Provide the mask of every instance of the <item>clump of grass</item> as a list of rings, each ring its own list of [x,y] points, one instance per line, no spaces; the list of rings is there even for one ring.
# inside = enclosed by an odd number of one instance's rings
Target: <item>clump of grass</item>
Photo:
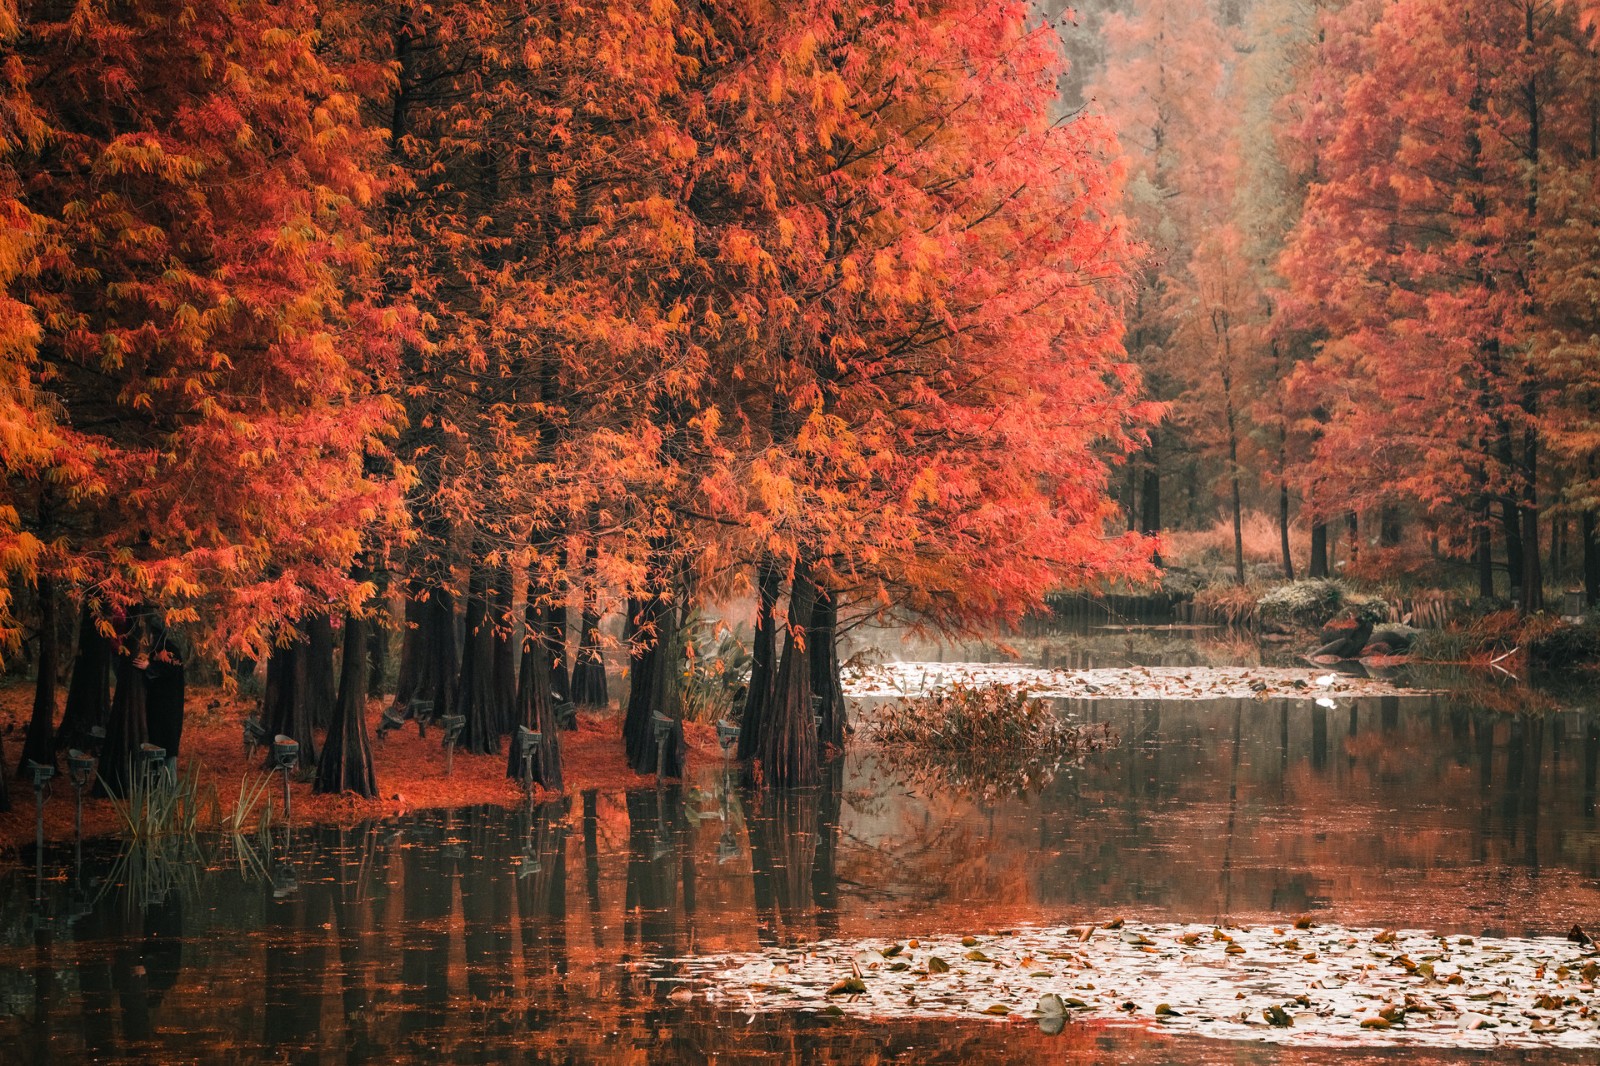
[[[113,791],[110,798],[128,841],[142,843],[166,837],[193,838],[207,806],[215,818],[218,811],[218,802],[214,786],[210,788],[208,797],[203,795],[199,785],[200,768],[198,762],[191,762],[186,771],[173,774],[164,769],[147,772],[135,772],[131,765],[125,777],[127,783],[119,795]]]
[[[873,737],[883,753],[915,774],[966,791],[1024,791],[1046,785],[1065,767],[1118,742],[1108,726],[1080,727],[1066,722],[1049,702],[1032,696],[1024,685],[955,685],[932,694],[902,700],[873,709],[869,717]]]
[[[1274,620],[1306,625],[1320,624],[1349,603],[1352,597],[1350,588],[1338,579],[1316,578],[1285,583],[1269,591],[1258,600],[1262,616]]]

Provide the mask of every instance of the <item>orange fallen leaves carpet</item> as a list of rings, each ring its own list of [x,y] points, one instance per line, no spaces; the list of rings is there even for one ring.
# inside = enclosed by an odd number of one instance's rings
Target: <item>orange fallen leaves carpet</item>
[[[377,719],[388,700],[373,699],[368,706],[379,798],[313,794],[309,780],[291,779],[291,796],[296,823],[350,823],[425,809],[485,804],[515,806],[524,800],[519,787],[505,776],[506,757],[455,753],[453,772],[448,774],[437,728],[420,738],[412,725],[376,740]],[[185,772],[197,762],[201,794],[207,803],[213,786],[222,811],[231,811],[244,781],[255,781],[265,772],[260,749],[247,762],[242,741],[242,720],[255,709],[252,701],[215,689],[193,688],[189,695],[180,761]],[[561,733],[564,782],[570,794],[592,789],[618,790],[649,785],[654,778],[634,773],[626,764],[622,747],[620,714],[615,710],[580,714],[577,732]],[[34,839],[35,807],[32,786],[15,775],[32,698],[32,685],[16,684],[0,688],[0,727],[13,810],[0,814],[0,861],[16,861],[21,847]],[[64,776],[57,776],[46,801],[45,832],[50,840],[70,839],[73,834],[73,788]],[[713,726],[690,722],[684,726],[691,766],[721,759]],[[118,815],[109,801],[85,796],[84,829],[86,838],[118,832]],[[281,782],[273,780],[275,818],[281,816]]]

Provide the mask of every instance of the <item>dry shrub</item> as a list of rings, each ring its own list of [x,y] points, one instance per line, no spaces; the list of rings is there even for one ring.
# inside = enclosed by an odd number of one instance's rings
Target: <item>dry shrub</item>
[[[1231,517],[1216,521],[1208,530],[1171,531],[1164,534],[1167,558],[1174,564],[1187,567],[1224,563],[1231,565],[1234,554],[1234,536]],[[1245,562],[1276,565],[1281,564],[1281,546],[1276,518],[1260,511],[1245,511],[1242,517],[1242,539]],[[1309,544],[1305,536],[1291,523],[1291,551],[1298,563],[1307,557]]]
[[[1118,742],[1106,725],[1079,727],[1065,721],[1051,702],[1031,696],[1025,685],[957,685],[929,695],[904,699],[869,711],[870,734],[885,755],[916,778],[961,790],[979,792],[1024,791],[1046,785],[1064,767]]]

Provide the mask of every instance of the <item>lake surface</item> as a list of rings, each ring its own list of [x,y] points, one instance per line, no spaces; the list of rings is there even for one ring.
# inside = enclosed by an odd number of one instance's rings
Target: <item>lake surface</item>
[[[1282,923],[1298,915],[1350,926],[1409,927],[1470,936],[1559,935],[1574,923],[1600,927],[1600,831],[1596,818],[1600,716],[1593,707],[1507,715],[1502,692],[1487,710],[1465,695],[1383,697],[1320,708],[1308,700],[1104,701],[1064,706],[1077,719],[1108,723],[1122,741],[1029,795],[973,798],[916,783],[859,744],[818,790],[760,799],[728,786],[718,765],[698,766],[692,786],[579,795],[526,810],[469,809],[346,828],[281,828],[244,857],[215,840],[199,862],[119,861],[116,845],[48,848],[42,885],[28,868],[0,878],[0,1062],[127,1060],[168,1062],[814,1062],[818,1061],[1243,1063],[1490,1060],[1489,1053],[1296,1050],[1080,1022],[1051,1037],[1025,1021],[879,1021],[746,1011],[727,997],[710,1002],[673,978],[674,959],[841,937],[884,938],[990,933],[1025,924],[1095,921]],[[1497,1062],[1584,1062],[1589,1053],[1496,1052]]]

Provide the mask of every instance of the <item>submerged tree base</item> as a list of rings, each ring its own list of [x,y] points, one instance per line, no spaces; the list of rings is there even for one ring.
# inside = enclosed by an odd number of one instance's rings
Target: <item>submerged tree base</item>
[[[1281,925],[1246,929],[1191,925],[1112,924],[1026,929],[993,936],[944,936],[901,943],[826,941],[798,950],[680,959],[683,974],[741,1010],[818,1012],[890,1019],[982,1016],[1031,1019],[1050,1033],[1081,1021],[1135,1025],[1215,1038],[1309,1047],[1359,1046],[1600,1048],[1600,957],[1590,945],[1552,937],[1534,939],[1443,937],[1421,932],[1318,927],[1290,919]]]

